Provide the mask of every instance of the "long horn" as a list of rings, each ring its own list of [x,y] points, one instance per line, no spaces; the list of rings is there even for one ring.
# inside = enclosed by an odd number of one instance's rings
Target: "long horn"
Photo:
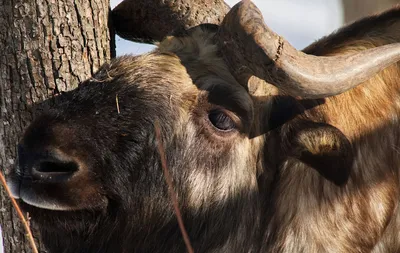
[[[226,16],[221,24],[218,36],[221,50],[226,62],[232,70],[234,75],[239,79],[254,75],[276,86],[292,96],[308,98],[322,98],[342,93],[369,79],[383,69],[400,60],[400,43],[396,43],[365,50],[357,53],[337,56],[317,56],[309,55],[297,50],[283,38],[272,31],[265,23],[259,9],[249,0],[243,0],[234,6]]]

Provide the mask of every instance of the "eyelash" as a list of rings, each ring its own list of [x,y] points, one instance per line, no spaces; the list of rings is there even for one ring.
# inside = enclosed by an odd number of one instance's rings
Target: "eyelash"
[[[238,128],[234,120],[226,113],[222,110],[215,109],[217,110],[208,111],[208,120],[213,127],[217,130],[223,132],[230,132]]]

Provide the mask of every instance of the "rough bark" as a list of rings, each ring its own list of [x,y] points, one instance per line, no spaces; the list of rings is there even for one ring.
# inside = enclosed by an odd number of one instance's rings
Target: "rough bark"
[[[400,0],[343,0],[344,14],[345,23],[347,24],[366,16],[381,12],[388,9],[396,4],[400,4]]]
[[[175,30],[183,28],[189,28],[204,23],[220,24],[224,16],[229,10],[229,6],[222,0],[131,0],[125,0],[112,10],[112,15],[113,23],[117,34],[123,38],[134,41],[149,43],[162,40],[168,34]]]
[[[44,0],[29,1],[25,0],[0,0],[0,91],[1,113],[0,136],[0,161],[2,170],[7,173],[10,168],[15,165],[16,147],[22,132],[35,114],[34,105],[43,100],[64,91],[76,87],[78,83],[86,79],[103,63],[111,57],[110,41],[111,37],[108,27],[109,0],[62,0],[58,1]],[[10,202],[1,186],[0,189],[0,221],[3,231],[5,252],[20,253],[31,252],[20,222],[12,207]],[[42,246],[39,251],[45,252]]]

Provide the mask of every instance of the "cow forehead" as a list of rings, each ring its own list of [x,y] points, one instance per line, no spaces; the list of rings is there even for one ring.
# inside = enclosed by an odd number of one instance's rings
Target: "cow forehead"
[[[191,30],[182,36],[167,36],[159,45],[157,51],[160,52],[167,52],[175,55],[179,58],[181,63],[186,69],[194,83],[201,89],[208,89],[203,85],[209,85],[213,82],[204,82],[205,78],[209,77],[215,80],[218,79],[222,80],[233,88],[238,87],[244,88],[244,84],[240,85],[232,75],[225,62],[218,52],[218,47],[215,42],[215,37],[216,35],[215,30],[210,30],[202,26],[191,28]],[[203,83],[198,83],[199,78],[203,79]]]
[[[165,85],[172,86],[179,86],[179,89],[192,86],[192,81],[185,68],[180,62],[179,58],[171,54],[154,52],[137,56],[122,56],[115,59],[109,64],[103,66],[93,77],[91,81],[100,83],[105,82],[116,84],[118,83],[128,87],[133,85],[148,89],[156,89]],[[173,89],[175,87],[168,87],[169,89]]]
[[[190,93],[199,93],[203,91],[211,91],[215,90],[215,86],[222,86],[225,91],[236,94],[236,96],[244,96],[246,101],[249,99],[249,95],[245,87],[237,82],[230,72],[222,57],[217,54],[218,49],[212,39],[215,34],[199,29],[194,31],[190,35],[183,37],[168,37],[160,44],[156,50],[150,53],[137,56],[123,56],[115,59],[101,70],[94,77],[95,81],[101,81],[104,79],[114,80],[125,85],[133,85],[138,86],[152,92],[165,92],[165,88],[174,95]]]
[[[149,53],[137,56],[124,56],[116,58],[107,66],[107,65],[94,76],[96,82],[105,79],[114,85],[119,86],[119,92],[129,93],[130,87],[138,88],[143,91],[143,95],[151,100],[157,96],[157,101],[168,100],[168,104],[180,106],[186,111],[196,105],[199,97],[208,97],[208,102],[236,111],[240,111],[244,114],[252,112],[252,99],[245,87],[237,82],[230,72],[222,57],[218,53],[218,49],[213,40],[215,34],[209,31],[201,29],[196,29],[182,37],[169,36],[158,45],[157,49]]]

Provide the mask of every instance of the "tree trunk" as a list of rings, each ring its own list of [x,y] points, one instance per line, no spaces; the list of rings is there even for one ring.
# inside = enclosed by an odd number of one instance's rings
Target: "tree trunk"
[[[366,16],[381,12],[388,9],[396,4],[400,3],[400,0],[343,0],[345,23],[347,24]]]
[[[3,172],[7,173],[10,168],[15,166],[16,156],[16,147],[23,131],[31,120],[35,112],[32,106],[61,92],[77,87],[78,83],[86,79],[111,57],[110,41],[112,37],[108,28],[109,0],[60,0],[56,1],[44,0],[0,0],[0,97],[1,107],[0,142],[0,161]],[[3,232],[5,252],[14,253],[31,252],[22,225],[2,187],[0,187],[0,222]],[[47,251],[38,243],[41,252]]]

